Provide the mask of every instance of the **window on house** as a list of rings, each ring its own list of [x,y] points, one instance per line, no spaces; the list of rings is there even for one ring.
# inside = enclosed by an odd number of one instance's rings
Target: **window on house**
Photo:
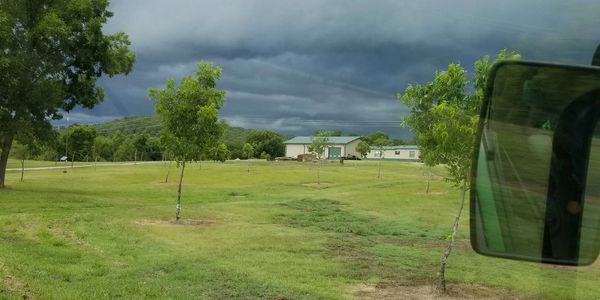
[[[409,158],[415,158],[415,153],[416,155],[415,151],[409,151]]]
[[[401,153],[401,151],[400,150],[396,150],[395,153],[395,155],[400,155]]]

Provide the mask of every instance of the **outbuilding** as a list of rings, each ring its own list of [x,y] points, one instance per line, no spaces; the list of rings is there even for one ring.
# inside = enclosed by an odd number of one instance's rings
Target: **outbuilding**
[[[414,161],[419,161],[420,152],[418,145],[401,145],[397,146],[385,146],[381,148],[382,149],[373,147],[369,154],[367,155],[366,159],[380,159],[383,157],[384,160],[391,160]]]
[[[325,152],[325,158],[330,159],[338,159],[343,156],[345,157],[350,156],[360,156],[356,149],[356,148],[360,141],[360,136],[337,136],[335,137],[326,137],[330,145]],[[284,142],[286,149],[286,157],[297,157],[300,155],[311,153],[308,148],[312,141],[316,137],[308,136],[299,136]]]

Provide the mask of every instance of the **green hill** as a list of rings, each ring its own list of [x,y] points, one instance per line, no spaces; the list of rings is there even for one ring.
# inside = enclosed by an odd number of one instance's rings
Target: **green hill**
[[[131,116],[113,120],[103,123],[93,125],[99,135],[110,136],[114,135],[119,131],[125,135],[132,134],[145,133],[151,136],[158,136],[161,128],[156,116]]]
[[[126,135],[139,134],[144,133],[151,137],[158,137],[160,133],[161,127],[156,116],[131,116],[113,120],[107,122],[94,125],[91,126],[95,128],[98,134],[104,136],[112,136],[119,132]],[[248,129],[228,126],[222,138],[222,143],[226,144],[233,153],[235,158],[241,155],[238,153],[249,136],[254,129]]]

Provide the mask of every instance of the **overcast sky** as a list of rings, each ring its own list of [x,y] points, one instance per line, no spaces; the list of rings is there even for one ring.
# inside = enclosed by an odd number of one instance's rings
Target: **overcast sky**
[[[169,79],[177,79],[193,73],[197,61],[204,60],[211,61],[223,68],[223,75],[218,87],[227,91],[226,104],[220,115],[234,126],[271,129],[294,135],[311,134],[316,128],[339,129],[345,132],[363,133],[378,130],[389,132],[393,137],[409,137],[408,130],[397,127],[406,110],[395,97],[410,83],[420,83],[430,79],[434,71],[443,69],[450,63],[460,63],[470,70],[474,61],[486,54],[493,54],[506,47],[518,51],[527,59],[588,64],[600,39],[600,3],[596,1],[525,1],[519,0],[485,1],[476,0],[416,1],[283,1],[113,0],[110,8],[115,14],[104,29],[108,33],[123,31],[129,35],[138,59],[132,73],[128,77],[103,78],[100,83],[106,90],[106,101],[92,111],[80,110],[70,113],[70,122],[97,122],[120,116],[153,114],[153,106],[147,95],[147,87],[160,87]]]

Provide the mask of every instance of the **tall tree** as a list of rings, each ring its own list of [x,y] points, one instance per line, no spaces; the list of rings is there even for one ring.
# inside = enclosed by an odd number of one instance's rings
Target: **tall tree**
[[[327,136],[316,136],[312,138],[311,143],[308,147],[309,152],[316,156],[318,164],[317,167],[317,184],[320,185],[320,171],[323,158],[327,149],[331,144]]]
[[[320,137],[326,136],[333,137],[342,136],[342,131],[338,129],[330,130],[321,129],[317,129],[315,132],[315,136],[322,136]]]
[[[114,142],[111,138],[103,136],[98,136],[94,139],[93,146],[94,160],[101,160],[108,161],[112,159],[113,155],[112,151]]]
[[[113,14],[108,10],[109,0],[62,0],[52,1],[0,0],[0,189],[4,187],[8,156],[15,136],[21,130],[29,127],[36,136],[42,136],[51,128],[49,121],[62,118],[61,111],[69,111],[78,106],[92,108],[104,99],[103,89],[96,86],[97,79],[105,74],[111,76],[130,73],[136,57],[129,49],[130,42],[124,33],[109,35],[104,34],[102,27]]]
[[[380,137],[374,141],[373,142],[373,148],[377,149],[379,153],[378,174],[378,179],[381,179],[381,174],[382,162],[385,157],[385,148],[388,144],[389,140],[383,137]]]
[[[95,129],[89,126],[85,125],[73,125],[65,130],[61,138],[63,142],[62,144],[66,145],[70,158],[74,161],[82,161],[91,156],[95,139],[97,135]]]
[[[163,152],[162,145],[160,142],[160,138],[158,137],[150,137],[147,139],[146,148],[146,159],[150,160],[151,161],[159,161],[163,159]]]
[[[115,140],[114,144],[116,145],[114,155],[114,161],[134,161],[135,149],[134,141],[131,137],[123,136]]]
[[[392,146],[404,145],[408,144],[408,142],[404,140],[396,138],[389,140],[389,145]]]
[[[508,50],[503,50],[492,63],[487,55],[475,63],[475,73],[472,78],[472,82],[468,82],[468,73],[458,64],[450,64],[447,70],[435,73],[433,80],[424,84],[410,85],[399,97],[410,110],[410,115],[403,119],[403,124],[411,129],[421,150],[421,158],[428,167],[440,164],[445,164],[449,175],[447,179],[461,189],[461,200],[450,235],[450,242],[441,256],[438,283],[438,291],[446,293],[445,273],[447,261],[453,249],[467,190],[469,189],[470,170],[473,154],[475,133],[479,118],[480,108],[489,71],[495,62],[502,59],[519,59],[520,55]],[[469,87],[470,83],[474,88],[474,92],[470,94]]]
[[[231,153],[228,148],[225,144],[221,143],[214,147],[210,152],[210,156],[212,160],[217,161],[223,163],[231,158]]]
[[[17,159],[21,162],[21,172],[20,181],[23,182],[24,178],[25,164],[25,160],[34,158],[39,152],[40,148],[36,141],[30,141],[26,144],[22,144],[17,141],[13,146],[13,150],[11,155]]]
[[[253,130],[247,138],[246,143],[254,144],[255,151],[255,155],[260,155],[264,152],[273,158],[285,156],[285,147],[283,143],[284,139],[282,135],[278,133],[273,131],[263,130]]]
[[[147,147],[147,143],[148,139],[146,134],[144,133],[145,134],[140,134],[135,136],[133,140],[134,148],[135,146],[134,155],[134,164],[137,164],[138,156],[143,162],[144,158],[144,155],[146,151]]]
[[[366,142],[364,141],[360,141],[356,148],[356,151],[360,154],[362,158],[366,158],[368,154],[369,154],[371,150],[371,146]]]
[[[174,80],[168,80],[165,89],[149,88],[149,96],[155,103],[155,108],[162,126],[161,138],[170,155],[181,169],[179,181],[176,211],[176,219],[180,220],[182,182],[186,163],[199,158],[203,155],[207,156],[209,151],[215,148],[225,128],[225,124],[218,121],[218,111],[223,106],[225,99],[225,91],[216,89],[216,84],[221,75],[221,68],[205,62],[197,64],[196,76],[184,77],[178,85]]]
[[[374,145],[376,140],[382,140],[389,141],[389,136],[385,133],[381,131],[376,131],[378,132],[373,132],[363,136],[361,139],[362,140],[366,142],[370,145]]]
[[[21,164],[21,176],[20,181],[22,182],[24,179],[25,164],[25,160],[34,158],[41,153],[42,146],[48,146],[55,141],[55,131],[53,130],[45,131],[43,137],[45,142],[41,142],[31,129],[32,128],[24,128],[17,134],[15,138],[15,142],[13,151],[12,156],[20,160]]]

